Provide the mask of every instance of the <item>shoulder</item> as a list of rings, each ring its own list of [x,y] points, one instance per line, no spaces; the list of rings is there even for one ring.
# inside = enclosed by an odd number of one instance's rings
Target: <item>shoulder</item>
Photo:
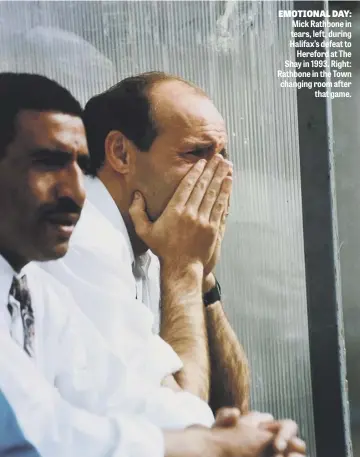
[[[35,263],[32,263],[27,266],[26,273],[28,280],[31,293],[35,298],[38,303],[43,305],[43,307],[46,311],[50,309],[54,312],[63,314],[75,307],[74,299],[69,289],[54,277]]]
[[[82,254],[87,253],[92,255],[96,254],[98,257],[106,255],[112,258],[125,258],[129,257],[128,249],[124,235],[112,225],[106,217],[88,200],[86,200],[80,219],[74,231],[74,233],[70,241],[69,253],[76,250],[81,250]]]
[[[86,199],[79,221],[74,231],[74,233],[71,239],[71,245],[95,243],[105,239],[105,236],[109,236],[113,238],[117,236],[117,231],[102,213],[98,210],[96,206],[87,199]]]
[[[84,304],[83,309],[88,309],[91,303],[95,303],[99,298],[113,294],[119,295],[130,289],[130,296],[135,296],[132,271],[132,262],[126,242],[122,233],[117,231],[107,220],[92,204],[88,201],[79,222],[71,239],[68,251],[63,258],[53,261],[38,263],[38,267],[68,287],[79,305]]]
[[[124,235],[120,231],[116,230],[113,226],[106,218],[91,202],[87,200],[84,207],[79,221],[70,240],[68,251],[64,257],[54,261],[39,263],[39,266],[52,274],[59,276],[58,272],[77,275],[81,272],[81,277],[87,277],[92,270],[101,276],[103,272],[110,274],[113,270],[117,275],[122,266],[125,270],[131,267],[131,258]]]
[[[69,291],[57,280],[53,276],[43,269],[41,267],[42,262],[31,262],[31,264],[27,265],[25,272],[27,277],[30,281],[30,287],[33,286],[39,287],[40,289],[49,291],[51,293],[58,292],[62,293],[69,294]]]
[[[69,325],[72,320],[77,307],[70,291],[54,277],[42,269],[36,263],[32,263],[26,266],[25,272],[28,280],[28,284],[30,291],[32,304],[35,316],[35,320],[39,334],[39,338],[43,341],[43,345],[51,347],[54,342],[58,341],[58,338]]]

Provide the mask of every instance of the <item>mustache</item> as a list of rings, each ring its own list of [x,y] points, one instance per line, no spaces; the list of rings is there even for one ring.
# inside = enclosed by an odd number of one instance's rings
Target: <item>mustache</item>
[[[63,197],[58,199],[56,203],[50,204],[44,204],[41,209],[42,215],[46,217],[47,216],[55,214],[74,213],[80,216],[82,209],[75,201],[68,197]]]

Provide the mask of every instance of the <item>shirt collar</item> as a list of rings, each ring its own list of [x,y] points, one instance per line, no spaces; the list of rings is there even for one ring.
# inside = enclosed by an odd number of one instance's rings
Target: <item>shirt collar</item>
[[[8,297],[14,275],[15,276],[20,279],[26,272],[26,266],[18,273],[14,270],[4,257],[0,255],[0,305],[1,307],[5,306],[6,307],[8,303]]]
[[[126,226],[120,211],[116,205],[111,195],[105,186],[99,178],[95,177],[85,176],[85,187],[87,195],[87,200],[96,207],[113,226],[122,233],[126,242],[131,258],[132,264],[135,260],[135,256]]]

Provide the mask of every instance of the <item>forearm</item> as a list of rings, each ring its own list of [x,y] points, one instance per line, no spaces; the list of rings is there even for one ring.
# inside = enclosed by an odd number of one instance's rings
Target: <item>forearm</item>
[[[267,448],[273,440],[274,436],[271,432],[264,430],[257,426],[251,425],[247,425],[239,422],[231,427],[216,427],[209,429],[198,427],[191,427],[182,431],[174,431],[164,432],[164,439],[165,457],[250,457],[255,457],[264,456],[264,451],[269,455],[274,455],[266,452]]]
[[[199,264],[190,265],[181,269],[176,265],[161,264],[161,318],[160,335],[174,350],[179,356],[184,364],[183,369],[176,374],[175,378],[180,387],[198,396],[208,402],[209,388],[209,368],[210,370],[205,315],[202,300],[202,268]]]
[[[220,301],[206,307],[206,317],[208,332],[208,337],[211,366],[211,385],[210,404],[214,412],[221,406],[235,406],[239,408],[243,414],[247,412],[249,407],[249,391],[250,377],[248,361],[244,350],[239,342],[235,333],[230,325]]]

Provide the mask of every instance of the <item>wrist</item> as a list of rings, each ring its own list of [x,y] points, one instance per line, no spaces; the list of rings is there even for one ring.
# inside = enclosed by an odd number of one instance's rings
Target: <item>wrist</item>
[[[190,457],[202,457],[205,455],[208,457],[223,457],[223,453],[218,452],[218,446],[212,430],[195,427],[190,427],[180,431],[164,431],[165,457],[181,457],[185,456]]]
[[[182,280],[186,278],[194,280],[201,285],[202,281],[204,268],[202,262],[193,262],[187,263],[182,265],[176,262],[172,261],[161,260],[160,262],[162,277],[177,281]]]
[[[203,293],[204,294],[208,292],[215,287],[216,283],[216,279],[213,273],[212,272],[203,277],[203,283],[202,287]]]
[[[203,301],[205,308],[207,308],[217,303],[221,302],[221,288],[219,283],[215,277],[213,275],[214,283],[213,287],[206,292],[203,292]]]
[[[221,457],[225,457],[229,455],[228,449],[226,441],[224,441],[223,432],[224,428],[222,427],[213,426],[211,430],[211,446],[214,451],[214,455]]]

